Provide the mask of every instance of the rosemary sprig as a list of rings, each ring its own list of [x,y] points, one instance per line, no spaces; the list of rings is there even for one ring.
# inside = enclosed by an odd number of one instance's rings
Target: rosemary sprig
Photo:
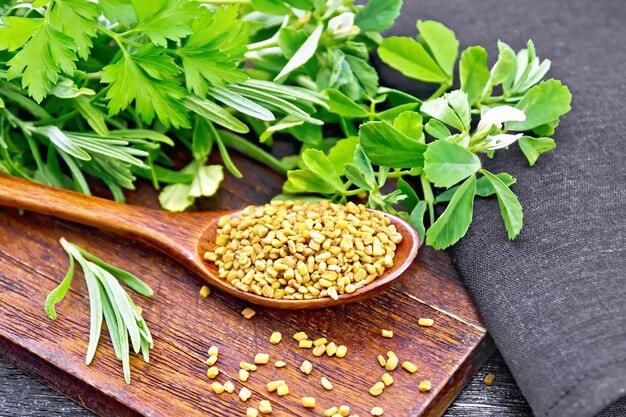
[[[61,237],[60,242],[70,259],[70,263],[67,273],[62,281],[48,296],[45,303],[45,312],[51,319],[56,320],[57,316],[54,306],[63,299],[70,287],[73,278],[75,261],[79,263],[83,270],[88,289],[90,304],[90,335],[86,358],[87,366],[92,362],[99,343],[103,318],[109,331],[116,357],[122,362],[125,382],[130,384],[130,371],[129,358],[131,345],[135,353],[142,353],[145,362],[149,363],[149,351],[153,346],[153,340],[149,330],[140,310],[134,303],[126,291],[118,282],[121,281],[140,294],[150,298],[153,294],[152,289],[131,273],[122,270],[111,265],[76,245]]]

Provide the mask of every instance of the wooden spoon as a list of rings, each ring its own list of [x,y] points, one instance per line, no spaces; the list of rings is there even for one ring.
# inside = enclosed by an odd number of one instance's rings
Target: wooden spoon
[[[204,212],[174,213],[118,203],[57,188],[50,187],[15,177],[0,175],[0,205],[19,208],[95,227],[145,242],[157,248],[203,278],[212,285],[238,298],[267,307],[283,309],[298,309],[321,308],[359,301],[373,296],[388,288],[397,277],[408,268],[416,256],[419,245],[419,238],[414,229],[405,221],[395,216],[385,213],[404,238],[397,246],[394,265],[374,281],[351,294],[340,295],[336,301],[329,297],[309,300],[283,300],[267,298],[251,293],[238,290],[226,280],[218,278],[216,265],[203,259],[205,251],[213,250],[218,219],[225,214],[233,216],[238,214],[241,210]]]

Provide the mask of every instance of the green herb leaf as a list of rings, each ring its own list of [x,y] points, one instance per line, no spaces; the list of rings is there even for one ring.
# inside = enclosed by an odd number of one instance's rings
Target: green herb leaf
[[[424,171],[428,180],[438,187],[451,187],[471,175],[475,174],[481,166],[479,158],[473,153],[463,147],[456,144],[447,142],[443,140],[439,140],[429,144],[424,156]]]
[[[394,120],[393,125],[394,128],[407,136],[414,139],[419,140],[423,137],[423,130],[422,119],[421,115],[417,112],[407,111],[402,113]]]
[[[193,197],[199,197],[203,196],[208,197],[214,195],[217,191],[224,177],[223,168],[221,165],[211,165],[207,166],[203,166],[199,168],[189,190],[189,195]]]
[[[354,155],[358,142],[358,137],[349,137],[349,138],[338,140],[334,146],[328,151],[328,157],[336,171],[341,176],[344,172],[344,168],[346,164],[354,162]]]
[[[487,171],[481,171],[491,184],[495,190],[509,239],[512,240],[519,234],[522,228],[523,220],[523,212],[522,207],[514,193],[510,190],[508,186],[501,181],[498,177]]]
[[[57,320],[57,314],[55,310],[55,306],[58,302],[62,301],[70,287],[73,278],[74,270],[74,258],[70,256],[70,262],[68,270],[64,278],[58,286],[52,291],[48,295],[45,302],[45,309],[47,316],[53,320]]]
[[[337,191],[345,191],[345,187],[332,163],[322,151],[314,149],[307,149],[302,155],[302,160],[305,166],[311,171],[315,173]]]
[[[451,81],[453,75],[454,67],[458,55],[459,43],[454,32],[441,23],[434,21],[420,21],[417,22],[417,26],[420,36],[419,40],[426,44],[431,54]]]
[[[314,55],[324,28],[323,25],[318,25],[312,33],[300,47],[294,55],[275,78],[274,81],[282,81],[293,71],[308,62]]]
[[[410,223],[416,230],[420,238],[420,244],[424,244],[424,239],[426,235],[426,230],[424,224],[424,216],[427,209],[427,205],[426,201],[422,200],[417,203],[414,208],[411,212],[408,219]]]
[[[415,191],[403,178],[399,178],[397,182],[397,188],[407,197],[402,201],[402,205],[410,212],[412,211],[418,203],[419,199]]]
[[[571,95],[568,88],[556,80],[549,80],[539,84],[528,91],[516,106],[526,114],[526,120],[522,122],[513,122],[507,123],[507,128],[514,131],[527,131],[547,123],[557,120],[564,114],[570,111]]]
[[[209,100],[191,95],[185,99],[183,103],[186,108],[204,118],[238,133],[246,133],[250,130],[247,125],[240,121],[222,107]]]
[[[328,98],[329,111],[344,117],[360,119],[361,118],[366,118],[369,116],[369,112],[364,108],[359,105],[337,89],[326,89],[324,92]]]
[[[191,185],[178,183],[176,184],[172,184],[164,187],[158,197],[159,203],[164,209],[175,212],[182,212],[192,205],[196,198],[190,196]]]
[[[426,233],[426,243],[436,249],[444,249],[454,244],[465,235],[472,221],[474,197],[476,189],[476,176],[471,174],[457,190],[443,213],[429,229]]]
[[[552,138],[542,137],[538,138],[527,136],[522,136],[518,141],[519,147],[526,157],[528,161],[530,166],[534,166],[536,162],[540,155],[551,150],[556,148],[556,143]]]
[[[360,144],[363,150],[371,162],[377,165],[399,168],[409,168],[422,166],[424,161],[424,153],[426,149],[426,145],[404,134],[385,122],[369,122],[362,125],[359,131]]]
[[[403,1],[401,0],[369,0],[356,16],[354,24],[360,28],[362,32],[381,32],[391,27],[400,13]]]
[[[501,84],[515,73],[517,62],[516,54],[511,47],[502,41],[498,41],[498,47],[499,53],[497,61],[491,70],[490,75],[490,81],[491,85],[497,85]]]
[[[487,197],[494,195],[496,191],[490,182],[483,176],[476,181],[476,196]],[[435,198],[434,204],[438,204],[450,201],[452,197],[459,187],[459,185],[448,189]],[[507,186],[510,186],[516,183],[516,179],[509,174],[502,172],[495,175]]]
[[[488,83],[491,76],[487,66],[487,60],[488,56],[487,51],[483,48],[478,46],[474,46],[466,49],[462,54],[460,62],[460,73],[461,89],[467,93],[469,103],[474,104],[482,95]]]
[[[448,76],[428,53],[424,47],[412,38],[404,37],[390,37],[385,38],[378,49],[378,54],[383,62],[405,75],[405,76],[427,82],[442,83],[448,81]]]
[[[156,46],[167,46],[167,40],[177,41],[193,32],[188,23],[198,15],[199,4],[195,2],[191,2],[184,0],[131,0],[137,17],[137,24],[135,31],[145,33]]]

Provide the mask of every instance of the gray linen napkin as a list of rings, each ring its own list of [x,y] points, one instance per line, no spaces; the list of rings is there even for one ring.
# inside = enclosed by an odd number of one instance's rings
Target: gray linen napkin
[[[534,40],[539,56],[552,59],[551,75],[568,85],[573,95],[572,111],[564,117],[555,137],[558,144],[557,150],[542,156],[534,169],[528,167],[522,154],[515,148],[486,163],[491,172],[507,171],[519,179],[513,188],[524,208],[524,229],[516,241],[508,242],[495,198],[479,201],[475,207],[474,222],[466,238],[453,249],[458,268],[473,295],[485,322],[535,413],[538,417],[592,417],[613,403],[603,416],[626,416],[626,401],[615,402],[626,395],[626,104],[626,2],[589,0],[528,1],[406,0],[404,9],[391,34],[415,35],[415,19],[432,19],[441,21],[453,29],[464,47],[478,44],[486,47],[492,55],[496,55],[496,42],[499,38],[520,50],[529,37]],[[401,77],[393,70],[386,70],[383,79],[387,85],[420,91],[428,87]]]

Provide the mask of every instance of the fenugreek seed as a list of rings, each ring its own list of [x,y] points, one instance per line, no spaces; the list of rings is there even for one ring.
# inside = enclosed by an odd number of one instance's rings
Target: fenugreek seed
[[[432,327],[434,324],[434,319],[428,318],[419,318],[418,323],[418,325],[425,327]]]
[[[381,380],[385,385],[385,386],[389,386],[393,384],[394,381],[392,376],[390,374],[386,373],[382,375]]]
[[[299,343],[299,348],[301,348],[310,349],[313,345],[313,341],[309,340],[300,340]]]
[[[272,410],[271,404],[270,401],[266,400],[261,400],[259,403],[259,411],[264,414],[271,414]]]
[[[425,380],[420,382],[418,388],[420,392],[429,392],[431,389],[432,388],[431,381],[427,380]]]
[[[256,354],[254,359],[254,363],[258,365],[263,364],[263,365],[268,363],[270,355],[265,353],[260,353]]]
[[[283,380],[274,380],[276,381],[271,381],[268,383],[267,384],[267,389],[269,392],[273,392],[277,390],[280,386],[285,384],[285,381]]]
[[[392,338],[393,336],[393,331],[389,330],[382,329],[381,332],[382,337],[388,338]]]
[[[327,339],[325,338],[317,338],[313,343],[314,346],[319,346],[327,343]]]
[[[338,414],[343,417],[347,417],[349,415],[350,411],[350,407],[346,405],[341,405],[338,410]]]
[[[255,371],[257,370],[257,366],[253,364],[246,362],[242,361],[241,363],[240,361],[240,368],[245,370],[248,371]]]
[[[259,413],[260,412],[256,409],[251,407],[248,407],[246,413],[246,417],[258,417]]]
[[[239,393],[239,397],[241,400],[241,401],[245,402],[252,396],[252,392],[247,388],[246,387],[242,387]]]
[[[279,361],[281,360],[274,362],[274,366],[277,368],[282,368],[286,366],[286,363],[283,361]]]
[[[277,388],[277,394],[282,397],[283,396],[285,396],[289,394],[289,390],[288,385],[284,384],[285,385],[282,385]]]
[[[371,387],[369,391],[370,395],[375,396],[379,396],[384,391],[385,385],[382,381],[378,381],[380,382],[377,382]]]
[[[209,261],[214,262],[217,260],[218,256],[216,253],[207,251],[204,255],[204,259]]]
[[[341,345],[337,347],[336,355],[338,358],[342,358],[346,356],[348,348],[344,345]]]
[[[335,343],[334,342],[330,342],[326,347],[326,354],[330,357],[334,356],[337,352],[338,349]]]
[[[240,369],[239,371],[238,378],[241,382],[246,382],[249,378],[249,373],[248,371],[244,369]]]
[[[377,359],[380,365],[380,366],[385,367],[386,365],[386,360],[383,355],[378,355]]]
[[[311,372],[313,368],[312,364],[307,360],[305,360],[302,364],[300,368],[300,369],[304,374],[309,375]]]
[[[207,286],[202,286],[199,292],[199,295],[204,298],[207,298],[210,294],[210,288]]]
[[[273,344],[277,344],[281,342],[282,336],[280,332],[273,332],[270,338],[270,343]]]
[[[388,354],[388,358],[386,362],[385,369],[389,371],[391,371],[395,370],[397,366],[399,361],[397,356],[395,354],[391,355]]]
[[[486,375],[483,381],[485,385],[491,385],[493,382],[495,378],[495,375],[491,373],[490,373]]]
[[[411,373],[415,373],[417,370],[417,366],[411,362],[407,361],[404,361],[402,364],[402,368]]]
[[[327,409],[323,412],[326,417],[330,417],[338,413],[339,410],[338,407],[334,406],[334,407]]]
[[[370,413],[371,413],[372,416],[381,416],[385,413],[384,412],[383,408],[379,407],[373,407]]]
[[[245,308],[241,313],[246,319],[251,319],[256,313],[253,309],[249,308]]]
[[[205,362],[206,365],[211,366],[212,366],[217,362],[218,358],[217,356],[210,356]]]
[[[211,357],[216,356],[214,357],[218,356],[219,352],[219,348],[216,346],[211,346],[208,350],[208,355]]]
[[[235,391],[235,387],[233,383],[230,381],[228,381],[223,384],[224,390],[228,393],[232,393]]]
[[[301,399],[303,407],[308,408],[315,408],[316,406],[316,401],[314,397],[302,397],[302,399]]]
[[[323,388],[329,391],[333,389],[333,385],[332,384],[326,377],[322,377],[321,380],[321,384]]]
[[[348,284],[347,286],[346,284],[345,291],[346,293],[350,294],[356,291],[357,287],[353,284]]]
[[[213,382],[210,386],[214,393],[219,394],[223,393],[224,391],[224,387],[221,383],[217,382]]]
[[[313,348],[312,353],[314,356],[318,357],[324,354],[326,350],[326,345],[320,345]]]
[[[214,367],[210,367],[207,371],[207,377],[210,379],[214,379],[219,374],[219,370],[217,367],[213,366]]]

